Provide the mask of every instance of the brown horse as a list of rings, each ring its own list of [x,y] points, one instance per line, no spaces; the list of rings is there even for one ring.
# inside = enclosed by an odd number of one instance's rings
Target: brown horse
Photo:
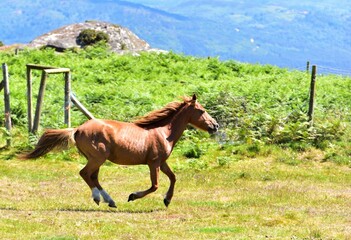
[[[195,95],[191,98],[184,98],[182,102],[174,102],[170,103],[163,108],[150,113],[132,123],[121,122],[112,120],[103,120],[93,119],[88,121],[76,128],[70,128],[58,130],[48,130],[42,135],[33,151],[29,153],[22,155],[22,159],[30,159],[39,157],[44,155],[57,147],[67,147],[69,142],[73,142],[81,153],[87,158],[88,162],[84,168],[80,171],[80,175],[92,190],[92,198],[98,204],[100,203],[100,194],[110,207],[116,207],[115,202],[101,186],[98,180],[99,168],[107,159],[117,164],[128,165],[147,164],[150,170],[151,186],[148,190],[134,192],[129,195],[128,201],[133,201],[157,190],[159,182],[159,169],[168,176],[171,183],[164,199],[164,203],[167,207],[170,203],[173,195],[176,178],[174,174],[166,162],[172,151],[176,143],[180,138],[188,123],[200,129],[213,133],[217,131],[219,126],[216,122],[197,101]]]

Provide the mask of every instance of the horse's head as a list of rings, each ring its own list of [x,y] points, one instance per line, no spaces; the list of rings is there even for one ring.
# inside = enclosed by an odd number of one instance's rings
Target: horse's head
[[[197,102],[197,99],[195,94],[194,94],[191,100],[188,108],[190,109],[190,118],[189,123],[194,126],[202,130],[207,131],[212,134],[218,131],[219,125],[216,121],[216,120],[211,117],[203,107],[200,103]]]

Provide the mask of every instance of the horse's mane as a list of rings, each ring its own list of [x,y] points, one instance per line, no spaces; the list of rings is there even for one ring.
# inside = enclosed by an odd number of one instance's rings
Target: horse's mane
[[[183,102],[174,101],[174,102],[169,103],[164,107],[160,109],[152,111],[146,115],[135,120],[133,123],[141,127],[147,127],[151,125],[154,125],[165,119],[174,115],[175,114],[187,104],[191,102],[191,98],[187,97],[182,97],[183,101]]]

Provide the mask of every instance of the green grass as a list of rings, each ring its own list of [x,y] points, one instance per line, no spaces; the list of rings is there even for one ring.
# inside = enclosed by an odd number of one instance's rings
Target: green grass
[[[1,177],[0,224],[1,234],[4,239],[128,239],[256,239],[345,239],[351,238],[349,222],[351,217],[350,198],[350,188],[348,184],[351,180],[350,168],[336,164],[303,159],[298,166],[285,163],[270,157],[254,158],[244,158],[226,165],[202,170],[190,169],[176,170],[177,180],[174,198],[168,209],[164,206],[162,200],[168,186],[168,179],[161,174],[160,190],[142,199],[127,203],[127,197],[131,192],[149,187],[149,174],[146,166],[125,167],[109,164],[103,166],[100,175],[101,182],[116,202],[118,209],[110,209],[104,203],[97,207],[90,197],[91,192],[78,173],[84,162],[79,156],[77,161],[54,160],[54,154],[35,161],[22,161],[16,160],[0,161]],[[184,160],[176,154],[169,161],[172,167],[179,161]]]

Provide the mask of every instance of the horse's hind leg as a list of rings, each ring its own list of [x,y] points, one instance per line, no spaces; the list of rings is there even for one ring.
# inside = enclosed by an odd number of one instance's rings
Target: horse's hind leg
[[[95,202],[95,203],[99,205],[100,201],[100,194],[101,194],[105,202],[107,202],[110,207],[116,207],[115,203],[108,193],[103,189],[98,180],[98,175],[100,166],[104,163],[105,160],[100,161],[95,159],[91,160],[91,158],[88,158],[88,162],[87,164],[80,172],[81,177],[82,177],[91,189],[92,193],[92,197]]]
[[[79,146],[78,142],[91,141],[84,139],[79,139],[82,141],[78,141],[80,136],[76,136],[77,147],[80,152],[87,158],[88,162],[84,168],[80,172],[81,176],[91,189],[92,193],[92,197],[95,203],[99,205],[100,201],[100,195],[103,197],[104,201],[108,203],[110,207],[116,207],[115,203],[108,193],[103,189],[98,180],[99,169],[101,165],[105,162],[109,154],[109,150],[107,149],[105,144],[101,142],[91,148],[92,147],[87,147],[83,145]]]
[[[98,179],[99,169],[93,173],[91,177],[93,181],[93,182],[98,190],[99,190],[99,195],[100,193],[104,200],[104,202],[108,203],[108,206],[116,208],[116,205],[114,201],[109,195],[101,186]]]
[[[92,197],[96,204],[99,205],[100,201],[100,191],[95,184],[92,177],[94,172],[99,171],[99,166],[96,168],[92,168],[92,164],[89,164],[89,161],[88,163],[80,172],[79,171],[80,175],[90,188],[92,192]]]

